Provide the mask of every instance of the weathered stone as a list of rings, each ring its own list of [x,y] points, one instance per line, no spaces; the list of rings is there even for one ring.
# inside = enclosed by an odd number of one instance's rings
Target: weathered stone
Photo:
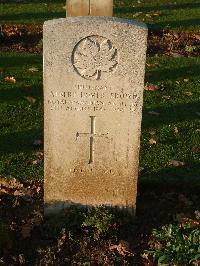
[[[65,18],[45,22],[44,27],[44,106],[45,128],[45,195],[46,212],[54,212],[72,204],[93,206],[102,205],[123,207],[134,211],[136,202],[138,167],[142,110],[147,29],[145,24],[120,19],[92,17]]]
[[[66,7],[66,16],[112,16],[113,14],[113,0],[67,0]]]

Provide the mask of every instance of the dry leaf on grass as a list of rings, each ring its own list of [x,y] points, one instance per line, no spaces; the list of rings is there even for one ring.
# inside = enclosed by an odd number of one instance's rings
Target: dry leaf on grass
[[[139,16],[144,12],[137,12],[133,14],[132,17],[134,18]]]
[[[160,16],[163,14],[160,12],[156,12],[154,13],[148,13],[144,16],[151,18]]]
[[[150,129],[149,134],[152,136],[156,135],[156,131],[155,130],[151,130]]]
[[[139,167],[139,171],[141,174],[142,170],[143,172],[145,168],[143,167]]]
[[[180,58],[185,56],[181,54],[176,52],[171,52],[170,55],[175,58]]]
[[[42,161],[38,159],[33,161],[32,160],[32,165],[39,165],[41,162]]]
[[[160,67],[160,64],[159,63],[149,64],[147,62],[147,65],[146,63],[147,67],[152,68],[156,68]]]
[[[130,252],[129,243],[126,241],[121,240],[118,245],[110,245],[109,249],[110,251],[114,251],[118,253],[119,255],[124,256],[135,256],[135,255],[131,250]]]
[[[170,100],[171,98],[171,96],[166,95],[162,97],[162,98],[166,100]]]
[[[144,90],[149,91],[156,91],[160,90],[160,87],[157,85],[151,84],[149,84],[145,86],[144,89]]]
[[[190,91],[187,91],[183,93],[185,95],[190,97],[194,94]]]
[[[28,69],[30,72],[38,72],[39,71],[38,68],[34,67],[32,67]]]
[[[200,129],[196,129],[196,133],[200,134]]]
[[[24,187],[24,185],[19,182],[14,178],[0,178],[0,194],[5,195],[5,194],[10,195],[17,197],[22,197],[24,200],[29,201],[30,201],[33,195],[33,191],[28,188]],[[17,201],[17,198],[16,199]]]
[[[37,152],[35,152],[31,155],[38,157],[38,158],[42,158],[44,155],[44,153],[39,151]]]
[[[196,153],[200,153],[200,146],[199,145],[195,145],[194,147],[193,145],[192,152]]]
[[[185,79],[183,80],[185,84],[188,84],[189,83],[189,79]]]
[[[186,163],[176,160],[170,160],[169,163],[170,166],[179,167],[186,165],[184,164]]]
[[[194,37],[198,40],[200,41],[200,35],[198,34],[194,34]]]
[[[24,97],[29,103],[34,104],[36,101],[37,100],[33,97],[29,96],[25,97]]]
[[[179,128],[178,127],[174,127],[174,133],[177,134],[179,133]]]
[[[157,141],[152,138],[149,140],[149,144],[152,145],[158,144],[157,143]]]
[[[12,84],[16,83],[16,79],[12,76],[8,76],[4,78],[4,81],[10,83],[14,83]]]

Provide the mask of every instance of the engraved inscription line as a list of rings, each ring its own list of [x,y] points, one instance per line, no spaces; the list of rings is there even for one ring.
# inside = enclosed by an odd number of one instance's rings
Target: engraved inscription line
[[[94,141],[95,137],[104,137],[109,138],[107,137],[108,133],[104,134],[96,134],[95,127],[96,121],[96,117],[94,116],[90,116],[91,122],[91,126],[90,133],[81,133],[77,132],[76,135],[76,139],[77,139],[82,136],[89,136],[90,147],[89,148],[90,153],[89,164],[92,164],[94,161]]]

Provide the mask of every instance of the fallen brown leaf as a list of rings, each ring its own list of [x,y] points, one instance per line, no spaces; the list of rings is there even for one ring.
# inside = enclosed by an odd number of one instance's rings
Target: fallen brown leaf
[[[33,161],[32,160],[32,165],[39,165],[41,162],[42,161],[38,159]]]
[[[148,132],[150,133],[149,134],[152,136],[156,135],[156,131],[152,130]]]
[[[196,153],[200,153],[200,146],[199,145],[195,145],[192,149],[192,152]]]
[[[1,188],[0,191],[0,195],[3,195],[8,194],[8,191],[5,189]]]
[[[153,17],[157,17],[162,15],[162,12],[156,12],[152,14]]]
[[[141,174],[142,170],[143,172],[145,168],[143,167],[139,167],[139,171]]]
[[[25,262],[25,258],[23,254],[20,254],[19,257],[19,261],[20,265],[23,265]]]
[[[149,144],[152,145],[158,144],[157,143],[157,141],[152,138],[149,140]]]
[[[193,36],[198,40],[200,41],[200,35],[196,34]]]
[[[39,151],[35,152],[31,155],[38,157],[38,158],[42,158],[44,155],[44,153]]]
[[[110,245],[109,248],[110,251],[114,251],[118,252],[119,255],[124,256],[135,256],[135,255],[131,250],[130,252],[129,243],[126,241],[121,240],[118,245]]]
[[[185,79],[183,80],[185,84],[188,84],[189,83],[189,79]]]
[[[160,67],[160,64],[156,63],[152,64],[147,64],[149,63],[145,64],[148,66],[146,67],[152,68],[156,68]]]
[[[188,91],[184,92],[184,95],[191,97],[193,94],[191,91]]]
[[[160,89],[161,88],[157,85],[151,84],[147,85],[143,88],[147,91],[156,91]]]
[[[34,67],[32,67],[28,69],[30,72],[38,72],[39,71],[38,68]]]
[[[10,83],[16,83],[16,79],[12,76],[8,76],[4,78],[4,81]]]
[[[161,97],[166,100],[170,100],[171,98],[171,96],[170,96],[164,95],[166,96]]]
[[[28,199],[30,200],[32,196],[32,190],[31,190],[26,187],[21,183],[14,178],[0,178],[0,194],[4,194],[11,195],[16,197],[15,199],[17,200],[17,197],[22,197],[24,200]],[[16,202],[17,205],[17,201]]]
[[[200,129],[196,129],[196,133],[200,134]]]
[[[29,103],[34,104],[36,101],[37,100],[33,97],[29,96],[25,97],[24,97]]]
[[[175,58],[180,58],[185,56],[181,54],[176,52],[171,52],[170,55]]]
[[[131,16],[134,17],[132,18],[140,16],[143,12],[137,12]]]
[[[177,134],[179,133],[179,131],[178,127],[175,127],[174,129],[174,133]]]
[[[170,160],[169,163],[170,166],[179,167],[186,165],[185,164],[185,163],[180,161],[174,160]]]

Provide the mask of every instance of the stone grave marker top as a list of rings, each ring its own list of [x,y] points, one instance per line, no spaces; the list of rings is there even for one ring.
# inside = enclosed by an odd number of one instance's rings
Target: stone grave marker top
[[[133,210],[135,209],[137,188],[138,164],[142,110],[147,31],[145,24],[120,19],[100,17],[70,17],[65,19],[59,19],[45,22],[44,27],[44,108],[45,130],[45,193],[46,213],[53,211],[54,212],[72,204],[97,206],[95,205],[103,205],[123,207]]]
[[[67,0],[66,7],[66,16],[112,16],[113,14],[113,0]]]

